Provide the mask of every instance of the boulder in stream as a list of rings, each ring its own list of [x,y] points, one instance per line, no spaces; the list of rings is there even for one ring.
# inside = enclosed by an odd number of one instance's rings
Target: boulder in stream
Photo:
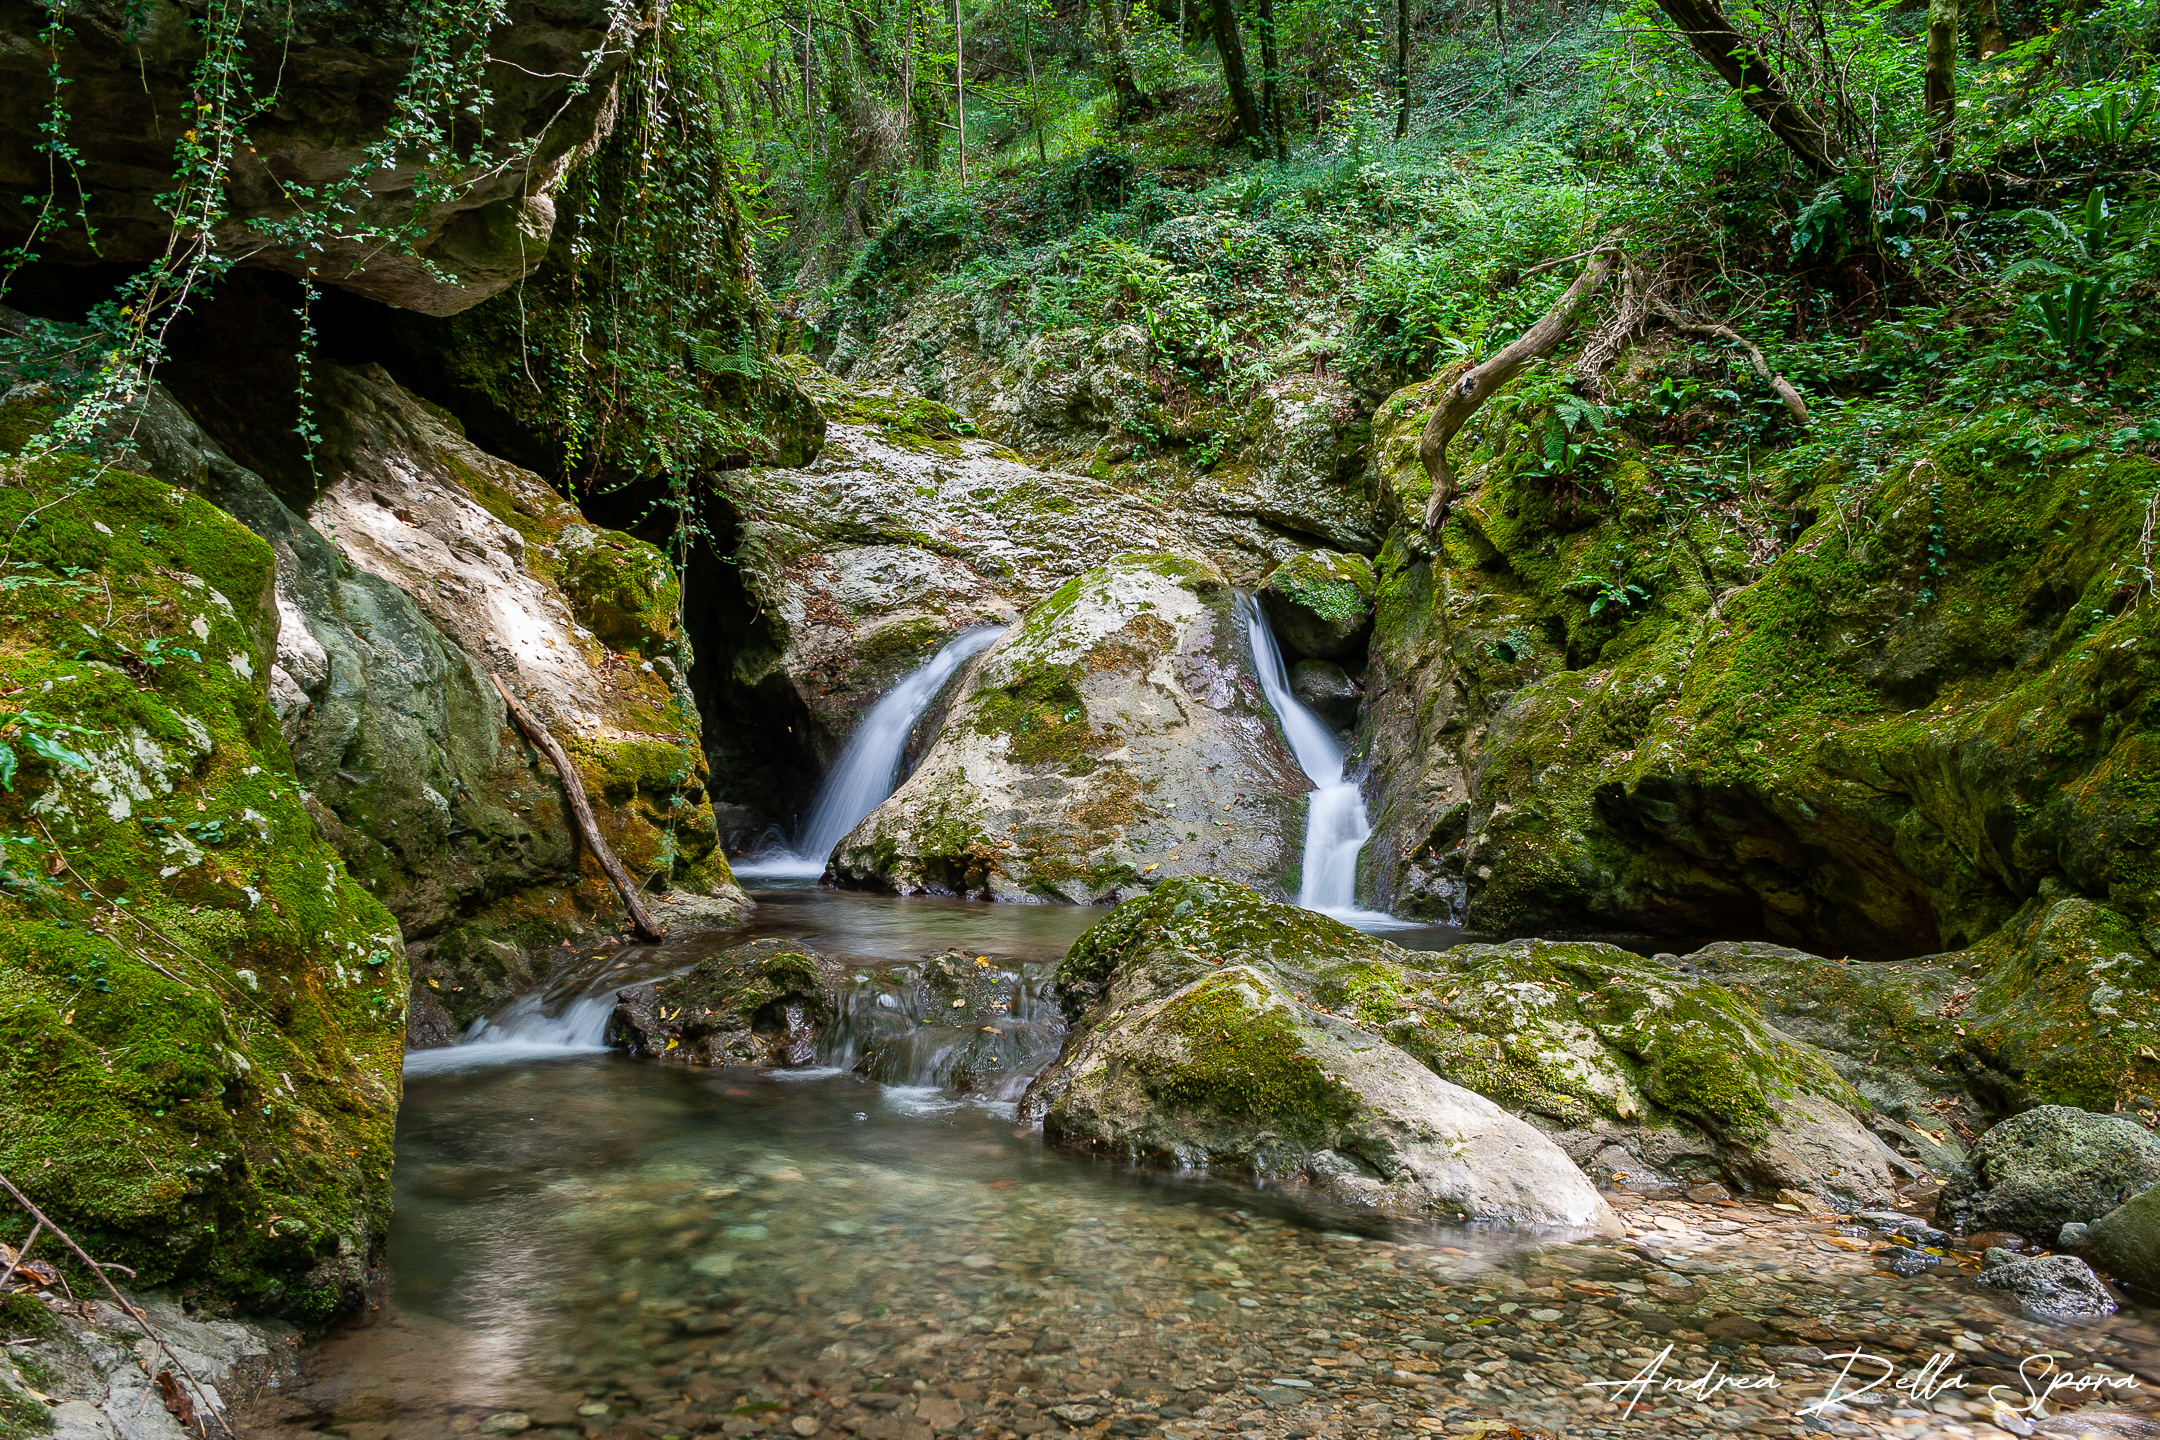
[[[1312,1004],[1300,962],[1316,953],[1374,956],[1394,949],[1313,912],[1269,903],[1244,888],[1205,878],[1181,878],[1123,907],[1077,940],[1060,969],[1061,987],[1075,1027],[1059,1060],[1028,1093],[1022,1112],[1040,1116],[1048,1138],[1159,1165],[1217,1169],[1304,1182],[1340,1200],[1414,1214],[1614,1230],[1618,1224],[1592,1184],[1548,1138],[1492,1101],[1435,1075],[1376,1033]]]
[[[2160,1293],[2160,1186],[2156,1184],[2090,1224],[2080,1249],[2085,1257],[2105,1271],[2148,1292]]]
[[[1978,1279],[1979,1285],[2011,1294],[2029,1313],[2050,1318],[2090,1318],[2115,1314],[2118,1304],[2086,1260],[2062,1254],[2013,1259],[2000,1250],[1988,1252],[1991,1260]]]
[[[813,1058],[817,1040],[835,1012],[835,992],[843,971],[836,961],[788,941],[767,938],[705,958],[681,973],[621,990],[607,1025],[606,1042],[635,1056],[694,1066],[735,1065],[762,1067],[805,1064]]]
[[[964,676],[938,737],[912,776],[845,839],[832,856],[829,875],[850,886],[1010,900],[1094,903],[1133,894],[1174,873],[1218,872],[1279,893],[1293,868],[1307,780],[1283,742],[1256,680],[1227,581],[1213,568],[1176,554],[1121,555],[1076,577],[1039,604]]]
[[[1077,942],[1059,973],[1073,1013],[1128,1012],[1140,996],[1160,997],[1228,966],[1248,967],[1291,998],[1311,1026],[1349,1025],[1402,1060],[1493,1101],[1537,1128],[1548,1144],[1597,1177],[1650,1188],[1722,1179],[1743,1192],[1773,1194],[1786,1188],[1841,1205],[1878,1203],[1890,1196],[1895,1158],[1865,1127],[1866,1102],[1839,1078],[1818,1050],[1781,1033],[1748,1001],[1716,984],[1606,944],[1528,940],[1418,953],[1218,880],[1176,880],[1125,906]],[[1089,1058],[1073,1046],[1093,1045],[1105,1064],[1124,1042],[1095,1041],[1079,1030],[1058,1069],[1037,1087],[1036,1108],[1052,1131],[1082,1137],[1116,1132],[1072,1107],[1102,1108],[1084,1088],[1070,1105],[1062,1097]]]
[[[1973,1146],[1970,1171],[1954,1177],[1938,1205],[1938,1218],[1958,1220],[1967,1231],[2004,1230],[2044,1241],[2055,1238],[2066,1223],[2093,1223],[2160,1181],[2160,1141],[2132,1116],[2091,1113],[2067,1106],[2041,1106],[2000,1122]]]

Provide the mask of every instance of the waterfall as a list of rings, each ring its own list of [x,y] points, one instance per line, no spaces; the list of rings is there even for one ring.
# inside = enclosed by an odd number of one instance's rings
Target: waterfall
[[[1242,595],[1238,599],[1248,630],[1259,682],[1302,769],[1316,787],[1309,799],[1299,905],[1354,924],[1373,926],[1401,923],[1382,913],[1360,909],[1356,903],[1357,860],[1371,829],[1361,791],[1344,773],[1344,753],[1329,726],[1291,691],[1285,665],[1270,625],[1256,596]]]
[[[822,784],[798,842],[792,849],[768,852],[733,866],[735,875],[747,878],[814,878],[822,874],[833,850],[852,830],[894,791],[908,735],[956,670],[1004,634],[1002,627],[986,626],[966,630],[944,645],[933,657],[886,693],[867,713]]]
[[[468,1032],[452,1046],[409,1052],[403,1066],[408,1077],[483,1066],[604,1052],[605,1026],[615,1004],[615,987],[610,985],[571,1002],[556,1017],[545,1014],[543,995],[533,993],[514,1002],[497,1017],[476,1021]]]

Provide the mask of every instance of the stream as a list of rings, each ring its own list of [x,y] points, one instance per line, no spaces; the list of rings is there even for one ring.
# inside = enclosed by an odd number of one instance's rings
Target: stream
[[[2030,1321],[1952,1262],[1907,1281],[1873,1268],[1869,1227],[1747,1207],[1612,1197],[1632,1232],[1627,1239],[1404,1224],[1234,1179],[1163,1175],[1050,1148],[1012,1117],[1018,1082],[960,1097],[936,1083],[943,1041],[912,980],[921,961],[956,945],[991,957],[1012,993],[1020,1070],[1049,1058],[1060,1036],[1048,982],[1057,957],[1100,910],[853,894],[800,886],[763,889],[747,930],[625,950],[458,1047],[412,1055],[399,1131],[389,1293],[370,1321],[315,1348],[304,1384],[253,1407],[253,1433],[386,1440],[529,1432],[549,1440],[685,1440],[701,1435],[933,1440],[935,1436],[1467,1434],[1505,1418],[1529,1435],[1725,1433],[2000,1437],[1982,1386],[1885,1385],[1803,1418],[1836,1379],[1841,1348],[1878,1355],[1908,1380],[1942,1353],[1964,1369],[2013,1370],[2029,1354],[2087,1376],[2160,1380],[2160,1336],[2139,1312],[2076,1325]],[[696,1070],[628,1060],[599,1048],[598,1016],[616,985],[688,964],[703,948],[790,935],[854,965],[846,1011],[813,1064],[793,1071]],[[1650,1365],[1655,1379],[1776,1375],[1778,1388],[1612,1389]],[[1410,945],[1443,946],[1449,932],[1394,933]],[[878,1036],[879,1073],[850,1069]]]

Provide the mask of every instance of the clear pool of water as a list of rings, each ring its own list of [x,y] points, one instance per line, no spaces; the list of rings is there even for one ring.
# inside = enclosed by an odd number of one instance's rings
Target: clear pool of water
[[[2052,1350],[2059,1362],[2160,1381],[2160,1343],[2138,1313],[2078,1326],[2031,1321],[1954,1271],[1901,1281],[1871,1268],[1866,1241],[1769,1209],[1626,1204],[1627,1240],[1402,1225],[1244,1182],[1146,1173],[1045,1147],[996,1096],[954,1094],[911,1073],[885,1084],[837,1062],[792,1071],[686,1070],[599,1053],[509,1053],[485,1063],[410,1073],[399,1132],[392,1288],[378,1313],[314,1350],[307,1383],[254,1416],[260,1432],[384,1440],[527,1433],[549,1440],[687,1440],[700,1435],[935,1440],[935,1436],[1453,1434],[1502,1423],[1553,1435],[1719,1433],[1998,1437],[1978,1387],[1921,1396],[1884,1388],[1809,1418],[1800,1413],[1830,1382],[1820,1356],[1856,1344],[1914,1371],[1938,1348],[1968,1366]],[[909,967],[953,946],[997,957],[1018,1001],[1045,998],[1049,966],[1099,912],[798,891],[765,892],[752,935],[787,934],[862,967],[858,999],[877,1010],[905,1010]],[[1710,1368],[1784,1375],[1780,1388],[1648,1393],[1632,1408],[1606,1384],[1654,1362],[1684,1381]],[[577,982],[588,994],[683,963],[712,939],[622,952]]]

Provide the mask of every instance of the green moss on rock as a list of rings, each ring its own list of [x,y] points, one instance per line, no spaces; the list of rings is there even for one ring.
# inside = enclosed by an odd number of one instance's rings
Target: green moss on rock
[[[6,882],[0,885],[0,1166],[99,1257],[134,1266],[143,1285],[175,1284],[316,1324],[356,1306],[389,1215],[392,1128],[399,1094],[406,974],[398,928],[316,834],[266,695],[274,628],[270,548],[225,514],[173,487],[124,471],[40,466],[0,492],[0,526],[14,533],[12,586],[0,594],[0,680],[20,715],[5,738],[22,754],[24,729],[38,726],[83,757],[83,766],[35,759],[0,796]]]

